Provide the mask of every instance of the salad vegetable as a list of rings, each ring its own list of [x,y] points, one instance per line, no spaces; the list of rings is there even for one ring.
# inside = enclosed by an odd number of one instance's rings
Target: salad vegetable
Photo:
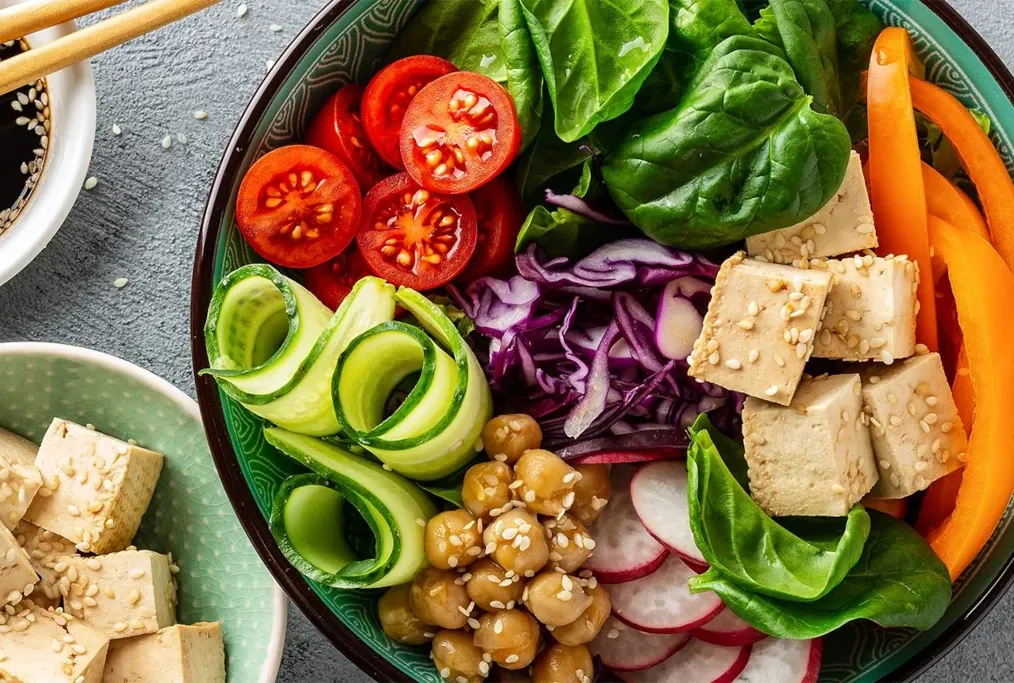
[[[923,162],[922,167],[928,214],[941,219],[953,226],[972,232],[989,241],[989,232],[981,212],[968,196],[931,166]]]
[[[308,144],[331,152],[350,168],[360,188],[367,190],[384,177],[383,162],[368,141],[360,114],[363,88],[357,84],[349,84],[341,88],[325,105],[311,124],[307,137]]]
[[[779,44],[784,49],[802,87],[813,99],[812,105],[815,111],[839,116],[842,110],[839,88],[837,57],[836,22],[826,0],[772,0],[769,6],[779,33]]]

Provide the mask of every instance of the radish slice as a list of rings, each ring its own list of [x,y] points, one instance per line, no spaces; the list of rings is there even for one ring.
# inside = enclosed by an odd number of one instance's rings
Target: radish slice
[[[609,587],[613,614],[621,620],[639,630],[652,633],[674,633],[691,631],[702,626],[718,615],[724,608],[722,601],[714,592],[691,594],[687,581],[697,574],[677,557],[671,554],[657,571],[641,579]]]
[[[638,469],[631,482],[631,497],[635,510],[648,532],[663,544],[698,567],[707,565],[706,560],[697,548],[690,525],[687,492],[687,475],[685,463],[679,462],[654,462]]]
[[[660,298],[655,323],[655,343],[661,353],[667,358],[681,361],[686,359],[692,351],[695,340],[699,337],[703,327],[703,317],[689,297],[693,292],[695,282],[706,287],[708,286],[692,278],[680,278],[667,284]]]
[[[769,638],[753,646],[747,665],[735,680],[738,683],[768,683],[774,681],[781,683],[816,683],[819,675],[822,653],[822,639],[804,640],[789,640]]]
[[[653,634],[640,631],[630,627],[614,617],[610,617],[603,626],[598,636],[588,646],[593,655],[598,655],[605,666],[616,672],[636,671],[649,668],[663,662],[687,644],[691,638],[688,633],[668,634]]]
[[[630,467],[616,467],[613,472],[614,487],[612,496],[591,531],[596,544],[594,552],[583,567],[594,572],[599,582],[606,584],[615,584],[632,581],[650,575],[662,565],[669,553],[667,549],[655,540],[645,529],[634,510],[629,493]]]
[[[703,626],[693,631],[693,636],[708,643],[725,646],[738,646],[749,645],[765,639],[767,635],[753,628],[729,609],[725,609],[716,617]]]
[[[625,464],[678,459],[685,457],[685,450],[680,448],[659,448],[655,449],[606,451],[577,457],[571,460],[571,464]]]
[[[747,665],[751,650],[750,646],[733,648],[717,646],[694,639],[686,646],[660,664],[648,669],[622,674],[626,683],[661,683],[665,682],[710,683],[732,683]],[[775,677],[755,680],[766,683],[784,683],[782,679]]]

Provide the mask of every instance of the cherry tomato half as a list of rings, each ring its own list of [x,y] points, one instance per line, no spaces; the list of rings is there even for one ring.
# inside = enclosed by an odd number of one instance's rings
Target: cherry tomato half
[[[475,209],[477,221],[477,245],[474,255],[460,279],[467,283],[484,276],[498,274],[504,267],[513,260],[516,241],[525,217],[520,196],[513,182],[503,175],[469,194]]]
[[[477,236],[476,216],[471,200],[465,195],[441,195],[422,188],[405,172],[380,181],[367,195],[364,201],[363,221],[357,236],[358,247],[371,272],[393,283],[422,291],[438,287],[452,280],[462,272],[475,251]]]
[[[438,78],[422,89],[410,105],[403,122],[401,136],[401,154],[407,172],[424,188],[447,194],[457,194],[469,192],[481,186],[502,172],[514,159],[522,141],[515,109],[510,96],[504,88],[488,77],[472,72],[456,72]]]
[[[383,169],[384,165],[370,143],[364,130],[360,116],[360,105],[363,92],[362,85],[350,84],[343,87],[326,103],[312,123],[307,138],[307,143],[324,149],[338,157],[352,170],[362,190],[367,190],[386,175]]]
[[[409,104],[418,92],[426,85],[438,77],[457,71],[456,67],[450,62],[435,56],[419,55],[404,58],[392,63],[375,75],[368,85],[363,96],[362,108],[363,122],[367,136],[379,154],[387,163],[400,169],[404,169],[399,144],[402,121]]]
[[[354,237],[361,218],[362,202],[359,187],[351,170],[334,155],[320,148],[304,145],[291,145],[272,151],[253,164],[242,181],[236,201],[236,220],[241,233],[253,249],[264,258],[277,265],[294,268],[308,268],[323,263],[344,251]]]
[[[359,279],[372,274],[355,245],[351,245],[346,251],[327,262],[306,271],[305,280],[305,285],[320,301],[333,310],[337,309]]]

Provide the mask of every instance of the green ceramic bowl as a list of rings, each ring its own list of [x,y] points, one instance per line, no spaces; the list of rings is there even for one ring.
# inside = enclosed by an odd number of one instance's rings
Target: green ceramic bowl
[[[195,371],[207,367],[202,330],[213,287],[225,274],[246,263],[257,261],[235,229],[233,210],[236,191],[246,169],[266,151],[301,140],[314,113],[337,88],[350,81],[366,82],[382,61],[389,43],[423,0],[332,0],[295,39],[256,92],[226,151],[209,198],[196,257],[192,306],[192,333]],[[210,378],[197,377],[198,391],[209,439],[226,488],[260,554],[293,601],[338,648],[374,678],[440,682],[425,651],[396,646],[383,636],[375,616],[375,593],[346,592],[310,583],[290,567],[275,545],[265,522],[274,492],[284,478],[299,469],[264,443],[259,420],[220,393]],[[955,585],[953,602],[945,616],[931,631],[885,630],[866,624],[853,624],[826,638],[821,681],[909,680],[933,664],[972,628],[1002,595],[1014,574],[1014,530],[1010,508],[983,552]],[[942,85],[969,106],[985,112],[993,122],[993,138],[1009,168],[1014,169],[1014,79],[979,35],[943,0],[862,0],[889,24],[907,27],[927,67],[928,79]]]
[[[274,683],[283,650],[288,603],[246,538],[215,471],[196,403],[170,384],[148,372],[119,359],[77,347],[38,343],[0,344],[0,426],[39,443],[55,415],[82,424],[92,423],[99,431],[121,439],[133,438],[142,446],[165,454],[164,466],[152,501],[134,542],[142,548],[171,553],[181,568],[179,575],[179,622],[221,621],[226,640],[228,683]]]

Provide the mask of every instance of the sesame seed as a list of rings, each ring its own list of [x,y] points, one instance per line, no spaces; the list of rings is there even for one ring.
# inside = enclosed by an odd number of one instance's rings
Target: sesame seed
[[[93,176],[86,178],[84,186],[85,190],[89,190],[89,191],[93,189],[97,186],[98,182],[97,178]]]
[[[720,360],[720,355],[717,351],[712,353],[708,356],[708,360],[709,364],[713,365],[717,365]]]
[[[930,433],[931,430],[929,424],[924,420],[920,420],[920,427],[924,433]]]
[[[751,349],[748,355],[748,362],[754,363],[758,360],[759,356],[759,351],[756,349]]]
[[[885,349],[880,356],[881,361],[886,365],[891,365],[894,360],[893,356]]]
[[[506,664],[511,664],[516,663],[520,659],[518,655],[516,654],[511,654],[504,660]]]
[[[163,148],[168,150],[172,144],[172,136],[168,134],[163,137],[161,141],[161,145]]]
[[[453,568],[457,566],[458,564],[458,558],[454,556],[449,556],[447,560],[447,563],[449,567]]]
[[[501,619],[497,619],[494,624],[493,628],[494,634],[501,634],[504,628],[503,623]]]
[[[236,14],[237,18],[242,18],[247,14],[248,10],[248,6],[244,3],[243,3],[238,6],[236,10]]]
[[[773,396],[777,394],[778,390],[778,384],[769,386],[764,392],[766,396]]]
[[[734,370],[738,370],[742,368],[742,364],[739,360],[733,359],[728,359],[725,364],[728,368]]]

